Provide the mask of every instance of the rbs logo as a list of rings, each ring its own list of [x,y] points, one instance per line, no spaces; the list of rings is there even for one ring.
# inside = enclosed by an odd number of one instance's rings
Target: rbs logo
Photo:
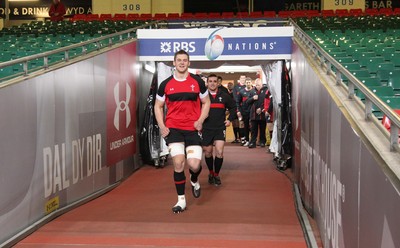
[[[161,42],[160,48],[160,52],[163,53],[174,53],[180,50],[184,50],[187,52],[191,53],[196,51],[195,44],[195,42]]]
[[[185,51],[190,53],[191,52],[195,52],[195,42],[173,42],[173,51],[174,53],[180,50],[185,50]]]

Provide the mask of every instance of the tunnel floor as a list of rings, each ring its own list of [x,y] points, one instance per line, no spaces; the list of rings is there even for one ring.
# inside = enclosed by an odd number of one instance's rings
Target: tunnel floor
[[[176,202],[176,193],[173,181],[173,167],[169,164],[160,170],[148,165],[137,171],[114,190],[63,215],[45,225],[16,245],[16,247],[207,247],[272,247],[276,248],[307,247],[295,209],[293,192],[291,182],[286,175],[276,170],[272,154],[267,153],[265,148],[249,149],[238,145],[226,144],[224,162],[220,175],[223,184],[219,187],[207,183],[208,169],[203,161],[203,170],[200,179],[203,194],[197,199],[193,198],[188,179],[186,185],[187,210],[179,214],[173,214],[171,208]],[[186,175],[189,179],[189,174],[186,168]]]

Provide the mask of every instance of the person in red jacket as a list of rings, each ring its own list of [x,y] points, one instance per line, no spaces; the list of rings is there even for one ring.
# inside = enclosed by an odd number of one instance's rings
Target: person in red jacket
[[[267,143],[268,147],[270,145],[270,139],[272,138],[273,128],[273,102],[271,98],[271,93],[268,89],[264,101],[264,111],[263,111],[265,114],[267,125],[267,131],[269,132],[269,136],[270,138],[268,142]]]
[[[62,21],[64,18],[65,13],[66,15],[66,10],[64,5],[59,1],[61,0],[53,0],[49,10],[50,21]]]

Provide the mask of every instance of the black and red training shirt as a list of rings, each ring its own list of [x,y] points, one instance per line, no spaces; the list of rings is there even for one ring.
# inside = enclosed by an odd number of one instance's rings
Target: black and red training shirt
[[[208,91],[203,80],[199,77],[193,74],[189,73],[186,79],[182,80],[178,80],[172,75],[161,83],[156,96],[159,101],[165,102],[167,108],[167,112],[165,122],[166,127],[184,130],[195,131],[194,122],[198,120],[201,114],[201,99],[208,96]]]
[[[227,109],[230,113],[228,119],[231,123],[236,117],[237,119],[236,112],[236,107],[235,103],[233,99],[230,95],[223,92],[218,89],[216,94],[209,93],[211,103],[210,108],[209,115],[206,119],[203,124],[203,129],[220,129],[225,130],[225,119],[226,121],[225,115]]]

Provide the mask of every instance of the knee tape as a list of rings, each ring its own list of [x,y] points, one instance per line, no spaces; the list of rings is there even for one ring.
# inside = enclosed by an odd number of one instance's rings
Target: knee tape
[[[168,145],[169,149],[169,150],[171,157],[173,157],[177,155],[184,155],[185,153],[184,144],[180,143],[172,143]]]
[[[195,158],[201,160],[202,158],[202,147],[200,146],[188,146],[186,149],[187,158]]]

